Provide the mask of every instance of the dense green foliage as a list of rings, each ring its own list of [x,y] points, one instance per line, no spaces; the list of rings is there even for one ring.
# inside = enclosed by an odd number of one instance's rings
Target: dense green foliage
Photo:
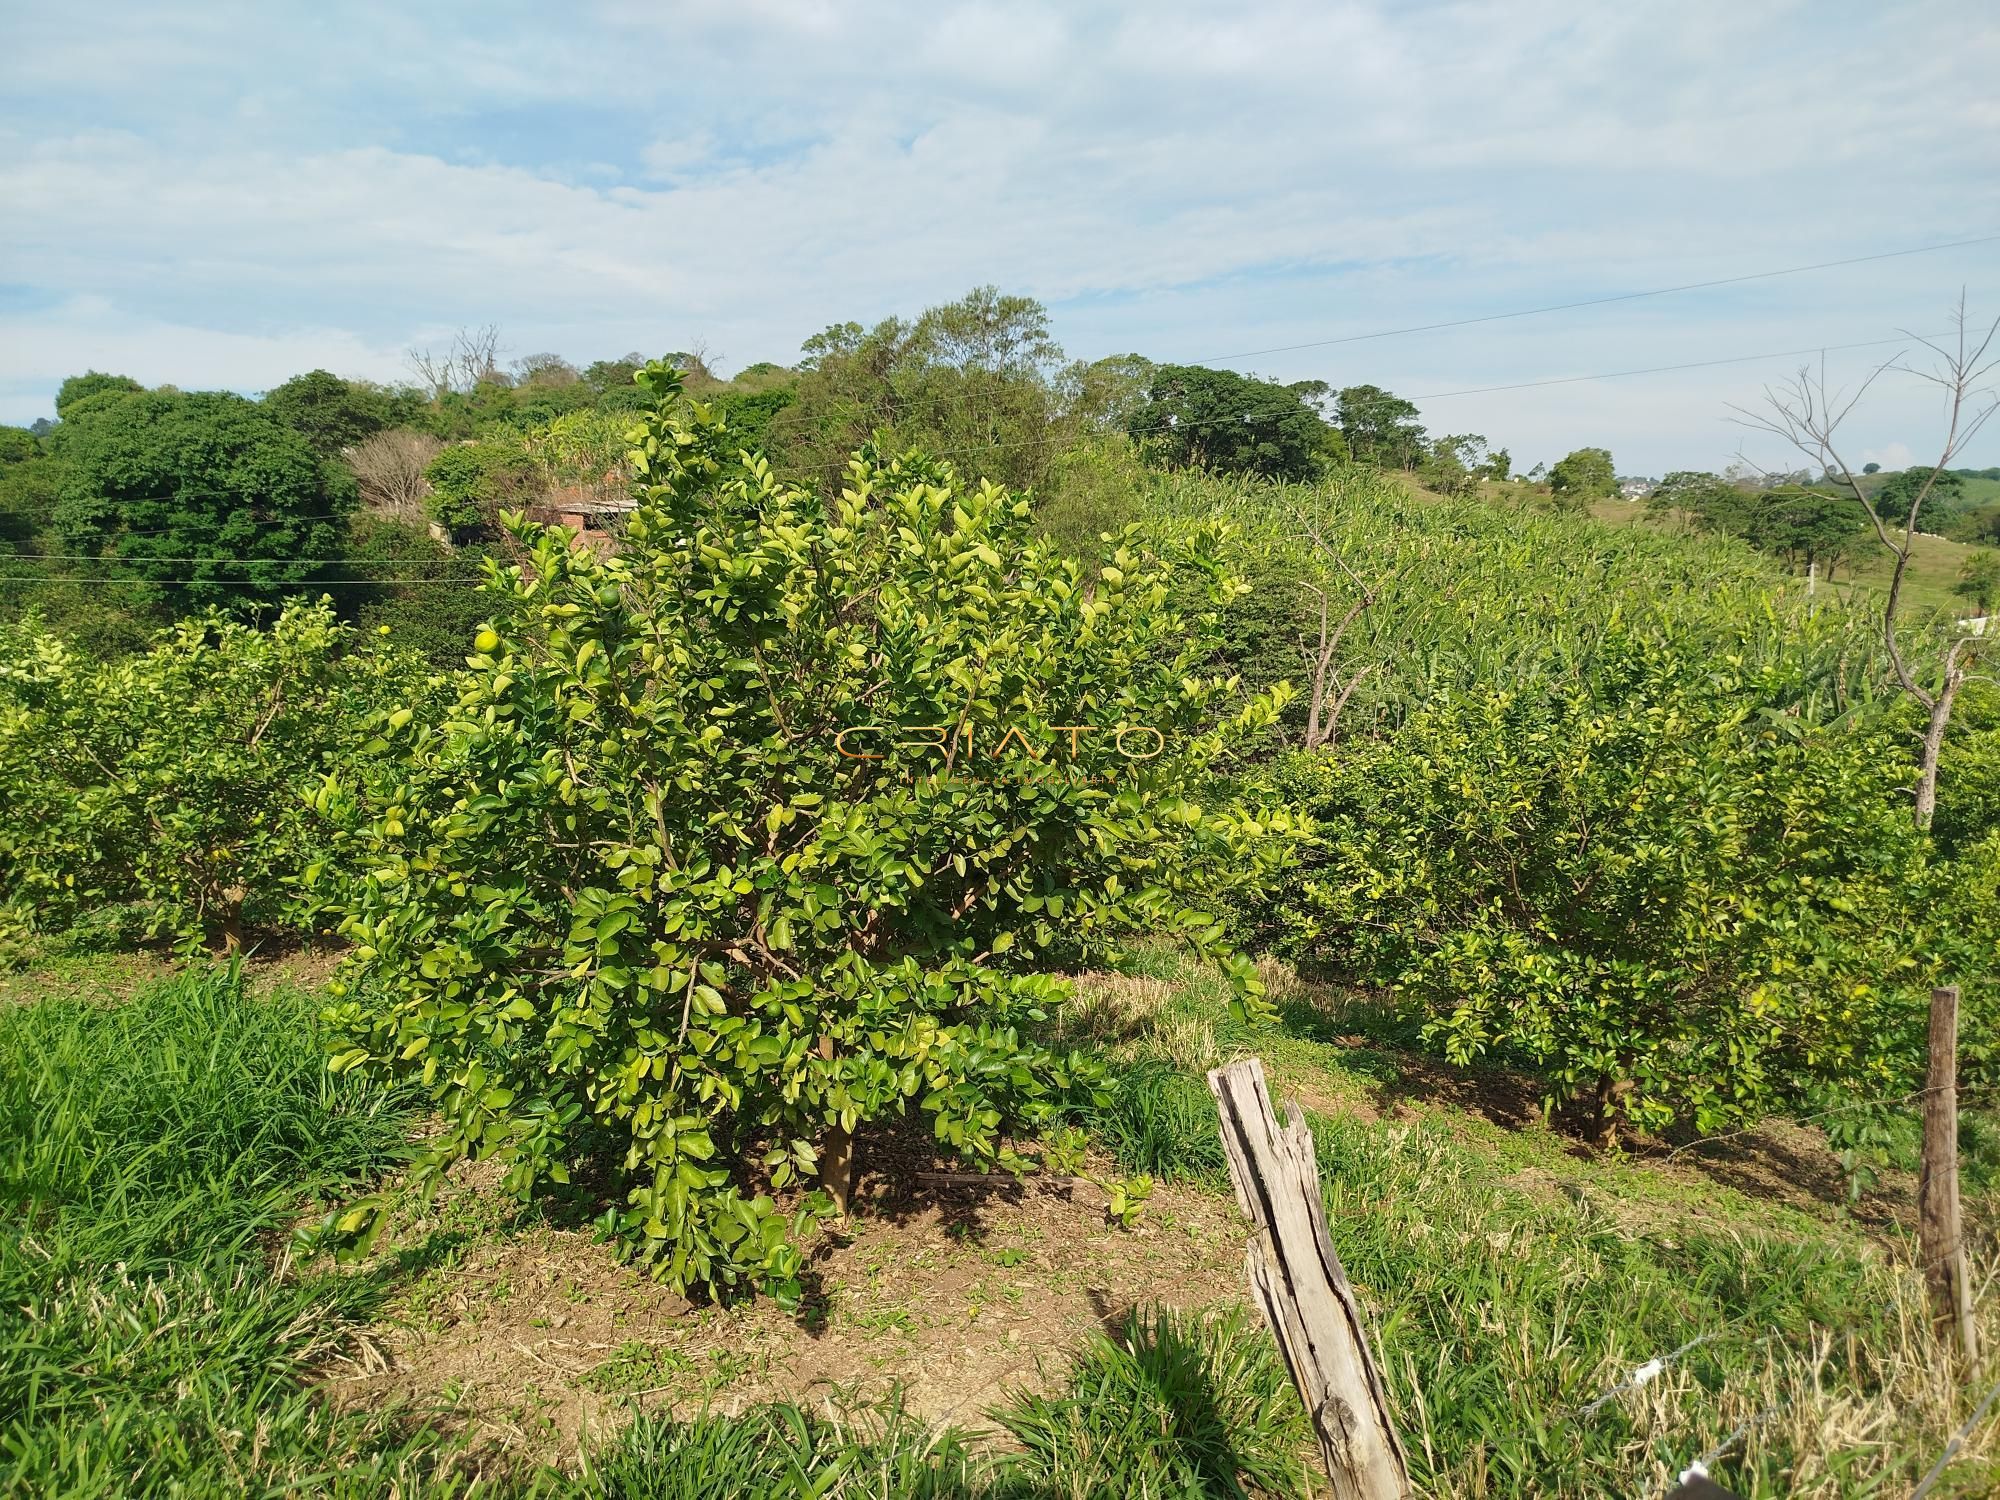
[[[1875,542],[1865,511],[1854,498],[1791,482],[1764,490],[1726,480],[1711,473],[1680,471],[1668,474],[1647,496],[1646,507],[1654,513],[1676,513],[1702,528],[1738,537],[1756,548],[1779,557],[1796,570],[1815,568],[1831,579],[1839,566]]]
[[[443,449],[424,471],[430,487],[430,514],[435,521],[454,533],[472,531],[494,523],[503,508],[518,508],[532,492],[532,462],[519,446],[496,441],[456,443]]]
[[[1040,484],[1054,458],[1086,431],[1109,419],[1133,376],[1115,361],[1087,368],[1066,362],[1040,303],[985,287],[910,320],[890,317],[867,329],[854,322],[835,324],[808,340],[788,398],[760,425],[755,405],[745,434],[761,425],[768,456],[783,475],[837,486],[853,451],[871,443],[888,452],[915,445],[938,458],[976,466],[984,478],[1020,487]],[[754,379],[749,383],[765,393],[784,388]]]
[[[1619,628],[1608,634],[1579,680],[1526,689],[1492,687],[1437,696],[1390,737],[1288,765],[1282,785],[1318,822],[1320,853],[1304,882],[1300,933],[1309,951],[1330,956],[1410,1001],[1426,1019],[1427,1035],[1458,1063],[1493,1054],[1543,1071],[1555,1099],[1587,1096],[1604,1128],[1622,1119],[1652,1129],[1686,1117],[1706,1131],[1749,1119],[1826,1081],[1882,1095],[1910,1086],[1920,994],[1940,975],[1919,927],[1929,873],[1901,796],[1910,776],[1888,737],[1813,721],[1795,659],[1759,658],[1754,638],[1716,661],[1694,641],[1670,631]]]
[[[357,517],[351,534],[349,576],[365,581],[332,586],[327,591],[340,613],[366,635],[386,635],[393,645],[409,649],[437,668],[461,666],[469,645],[488,609],[480,590],[489,558],[497,558],[499,547],[476,542],[448,549],[423,531],[385,519]]]
[[[1425,433],[1414,404],[1374,385],[1355,385],[1338,391],[1335,419],[1353,460],[1386,468],[1414,469],[1425,453]]]
[[[1970,600],[1979,615],[1991,615],[2000,596],[2000,551],[1983,549],[1967,557],[1953,591]]]
[[[59,420],[69,420],[84,410],[84,404],[97,398],[121,396],[142,391],[144,387],[131,377],[93,371],[64,379],[54,399],[54,406]]]
[[[1239,588],[1222,570],[1214,528],[1192,528],[1160,552],[1124,545],[1096,578],[1030,539],[1026,504],[921,460],[857,459],[837,500],[782,484],[762,460],[743,460],[715,412],[677,407],[678,373],[657,365],[645,375],[662,400],[633,456],[640,499],[623,554],[601,561],[556,529],[515,528],[529,563],[503,572],[450,709],[392,713],[375,763],[329,776],[314,801],[343,832],[319,879],[355,947],[336,1066],[420,1075],[444,1121],[424,1160],[430,1174],[462,1156],[500,1157],[516,1190],[565,1177],[594,1129],[616,1133],[627,1206],[614,1216],[635,1249],[678,1286],[790,1283],[800,1267],[790,1225],[762,1191],[814,1172],[829,1136],[914,1106],[954,1152],[1008,1161],[1003,1130],[1045,1124],[1071,1069],[1027,1034],[1062,992],[1036,959],[1091,950],[1122,932],[1179,931],[1212,948],[1222,929],[1184,901],[1259,881],[1284,820],[1253,818],[1211,780],[1211,763],[1274,708],[1199,670],[1219,638],[1219,610]]]
[[[1282,385],[1225,370],[1196,366],[1162,365],[1153,370],[1144,405],[1131,412],[1127,429],[1144,450],[1166,465],[1289,481],[1311,478],[1334,455],[1337,436],[1298,392]]]
[[[341,762],[361,741],[378,702],[410,687],[409,666],[393,652],[361,651],[324,606],[294,606],[265,631],[217,616],[183,622],[143,653],[96,662],[30,624],[0,627],[0,901],[50,928],[109,904],[143,903],[147,929],[195,946],[207,938],[239,942],[245,923],[281,921],[293,887],[318,834],[299,793],[303,782]]]
[[[1574,451],[1552,466],[1549,472],[1550,492],[1560,500],[1579,505],[1618,494],[1618,486],[1612,459],[1607,449],[1591,447]]]
[[[142,583],[179,606],[239,605],[309,579],[325,560],[336,557],[356,494],[351,475],[316,455],[309,443],[256,404],[230,394],[153,392],[87,398],[73,407],[53,440],[63,465],[61,496],[50,521],[69,551],[86,555],[95,570]]]
[[[324,370],[314,370],[285,382],[266,393],[261,404],[277,421],[299,433],[321,457],[330,459],[409,415],[409,403],[386,391],[341,379]]]
[[[1966,484],[1959,474],[1947,469],[1934,472],[1924,468],[1911,468],[1890,475],[1870,497],[1872,505],[1885,522],[1900,527],[1908,520],[1913,502],[1917,502],[1916,518],[1919,529],[1934,532],[1940,530],[1944,521],[1963,506]]]
[[[925,1109],[950,1147],[992,1161],[1047,1123],[1074,1070],[1034,1038],[1062,991],[1047,972],[1147,926],[1278,946],[1380,988],[1429,1045],[1455,1058],[1504,1057],[1613,1125],[1709,1127],[1839,1088],[1894,1092],[1914,1078],[1922,986],[1937,977],[1967,984],[1969,1065],[1991,1055],[1995,858],[1997,734],[1977,683],[1948,739],[1936,834],[1905,828],[1914,722],[1894,703],[1866,600],[1814,596],[1738,543],[1825,578],[1866,540],[1864,508],[1802,474],[1760,486],[1673,473],[1649,502],[1712,536],[1600,527],[1574,512],[1617,489],[1609,452],[1584,447],[1554,466],[1554,513],[1507,500],[1510,458],[1474,433],[1428,437],[1412,404],[1374,385],[1277,384],[1211,368],[1066,361],[1040,304],[985,288],[908,320],[836,325],[807,342],[797,370],[761,364],[725,382],[690,352],[660,362],[460,359],[423,392],[381,390],[312,371],[252,403],[87,374],[66,385],[55,430],[0,445],[0,543],[55,625],[6,636],[4,898],[49,928],[98,903],[133,903],[186,944],[279,917],[299,871],[356,944],[342,1064],[424,1076],[448,1122],[433,1159],[500,1154],[523,1190],[618,1145],[614,1221],[680,1284],[789,1283],[797,1262],[774,1201],[813,1177],[823,1145],[897,1110]],[[117,653],[184,603],[271,601],[323,575],[361,638],[302,610],[272,632],[210,620],[137,657]],[[610,558],[499,513],[636,486],[642,509]],[[403,438],[418,471],[369,483],[368,515],[349,516],[362,446]],[[1083,782],[927,778],[927,752],[1003,770],[1075,770]],[[170,585],[121,615],[90,591],[95,569]],[[1304,813],[1316,822],[1305,873],[1276,867],[1274,836]],[[1168,736],[1158,759],[1133,760],[1103,737],[1123,723]],[[456,674],[437,699],[393,646]],[[1033,492],[963,484],[954,457]],[[1879,506],[1920,473],[1869,476]],[[1963,592],[1983,609],[1993,580],[1972,567]]]
[[[1256,590],[1227,653],[1232,666],[1310,679],[1319,586],[1338,617],[1370,591],[1339,649],[1335,683],[1350,689],[1332,751],[1286,761],[1274,777],[1277,798],[1318,823],[1307,871],[1278,885],[1252,936],[1389,990],[1436,1048],[1463,1058],[1495,1054],[1540,1073],[1553,1100],[1607,1093],[1607,1123],[1716,1122],[1811,1097],[1826,1083],[1892,1096],[1919,1081],[1924,985],[1954,975],[1978,998],[1967,1050],[1991,1046],[1994,1016],[1984,988],[2000,969],[2000,921],[1971,893],[1991,887],[1999,745],[1972,696],[1948,750],[1935,849],[1908,829],[1916,727],[1888,692],[1871,613],[1784,582],[1735,545],[1470,502],[1441,506],[1354,471],[1306,489],[1253,489],[1174,480],[1149,503],[1173,515],[1231,514],[1243,529],[1244,567]],[[1300,743],[1299,698],[1283,738]]]

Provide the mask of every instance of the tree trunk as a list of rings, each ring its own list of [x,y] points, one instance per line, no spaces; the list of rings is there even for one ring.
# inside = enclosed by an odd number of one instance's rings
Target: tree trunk
[[[1927,830],[1931,827],[1936,805],[1938,769],[1944,738],[1952,711],[1958,683],[1949,679],[1929,712],[1922,748],[1920,776],[1916,791],[1915,816],[1918,828]]]
[[[848,1215],[852,1188],[852,1136],[850,1131],[836,1123],[825,1127],[818,1148],[821,1186],[833,1200],[838,1213],[843,1217]],[[818,1049],[821,1057],[830,1062],[836,1057],[831,1036],[821,1036]]]
[[[1976,1328],[1962,1238],[1957,1161],[1956,1047],[1959,990],[1947,985],[1932,991],[1928,1037],[1928,1067],[1924,1099],[1922,1161],[1918,1195],[1919,1221],[1919,1253],[1932,1308],[1934,1326],[1941,1341],[1956,1338],[1969,1370],[1976,1371],[1979,1360]]]
[[[243,910],[247,892],[242,886],[228,888],[223,894],[221,927],[225,954],[234,954],[242,951],[244,944],[243,921]]]
[[[838,1213],[844,1217],[848,1214],[852,1188],[852,1137],[850,1132],[837,1125],[828,1127],[823,1134],[819,1147],[821,1185],[833,1200]]]
[[[1617,1144],[1621,1106],[1624,1099],[1631,1094],[1635,1086],[1631,1078],[1621,1079],[1609,1074],[1601,1074],[1596,1084],[1593,1097],[1592,1132],[1592,1143],[1602,1149],[1609,1149]]]

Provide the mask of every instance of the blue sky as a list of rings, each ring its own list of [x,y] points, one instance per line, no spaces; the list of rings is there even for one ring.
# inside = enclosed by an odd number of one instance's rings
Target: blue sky
[[[151,2],[9,9],[0,66],[0,421],[45,415],[62,376],[89,366],[183,386],[260,390],[306,368],[397,379],[409,349],[491,321],[515,357],[551,349],[575,359],[706,345],[724,369],[792,357],[828,322],[911,313],[987,282],[1045,300],[1069,353],[1188,360],[2000,233],[2000,14],[1988,3],[1425,3],[1263,6],[805,3],[374,6]],[[1939,331],[1961,285],[1977,311],[2000,312],[2000,242],[1671,297],[1235,362],[1265,375],[1380,384],[1413,395]],[[1525,465],[1598,442],[1635,474],[1783,457],[1725,420],[1796,359],[1425,402],[1433,431],[1482,431]],[[1885,381],[1853,420],[1854,452],[1894,464],[1935,441],[1935,399],[1912,378]],[[1857,377],[1894,346],[1829,356],[1836,375]],[[1962,461],[2000,464],[2000,426]]]

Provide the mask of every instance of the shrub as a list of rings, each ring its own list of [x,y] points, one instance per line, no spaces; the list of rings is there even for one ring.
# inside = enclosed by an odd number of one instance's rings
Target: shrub
[[[387,393],[363,383],[346,381],[320,368],[295,377],[267,392],[262,405],[281,423],[299,433],[322,458],[334,458],[390,425],[392,406]]]
[[[538,489],[535,462],[517,445],[495,440],[449,445],[427,464],[423,474],[430,488],[429,508],[432,518],[452,532],[474,530],[491,524],[503,507],[522,505]]]
[[[300,784],[361,742],[372,706],[409,667],[391,652],[355,650],[352,634],[322,605],[293,605],[265,632],[216,616],[181,623],[141,654],[100,662],[81,657],[32,624],[0,628],[0,899],[33,909],[45,925],[107,903],[149,902],[152,930],[198,946],[205,934],[240,943],[246,913],[276,916],[317,825],[300,798]]]
[[[1591,500],[1609,498],[1619,493],[1611,454],[1606,449],[1593,447],[1575,450],[1553,466],[1548,474],[1552,496],[1578,507],[1587,505]]]
[[[476,543],[447,548],[426,531],[396,522],[365,517],[357,519],[351,532],[349,573],[358,581],[340,585],[330,591],[342,615],[366,632],[380,635],[442,669],[460,667],[487,610],[480,586],[484,579],[488,548]]]
[[[351,880],[320,876],[354,948],[335,1067],[420,1076],[443,1118],[418,1180],[465,1156],[500,1158],[516,1191],[558,1179],[607,1131],[621,1149],[596,1163],[628,1190],[614,1219],[627,1245],[677,1286],[790,1283],[800,1264],[792,1238],[819,1204],[782,1218],[770,1195],[840,1159],[855,1127],[918,1107],[949,1151],[1015,1162],[1002,1133],[1050,1120],[1072,1069],[1025,1034],[1064,991],[1034,966],[1137,930],[1166,929],[1215,950],[1221,931],[1183,893],[1257,881],[1282,850],[1281,833],[1211,787],[1211,767],[1230,741],[1268,719],[1274,705],[1198,672],[1237,586],[1220,568],[1216,532],[1194,527],[1156,552],[1130,538],[1095,578],[1033,541],[1025,502],[920,459],[857,458],[837,500],[780,484],[708,408],[676,409],[679,373],[657,364],[646,375],[662,406],[646,420],[627,553],[604,560],[572,547],[566,530],[513,523],[530,560],[496,575],[492,611],[448,712],[391,714],[379,756],[361,776],[331,775],[315,800],[340,830]],[[382,1205],[364,1202],[345,1221],[365,1234]],[[1254,970],[1232,960],[1240,990],[1254,995]]]
[[[1163,365],[1154,370],[1145,405],[1130,414],[1127,430],[1148,455],[1167,466],[1203,468],[1215,473],[1252,475],[1281,480],[1300,480],[1318,473],[1329,434],[1325,422],[1298,390],[1228,370],[1194,366]]]
[[[1306,950],[1394,988],[1428,1017],[1426,1036],[1460,1064],[1489,1052],[1546,1069],[1553,1098],[1590,1097],[1604,1129],[1622,1119],[1653,1128],[1688,1115],[1703,1130],[1745,1117],[1819,1080],[1880,1094],[1907,1087],[1916,1054],[1910,986],[1924,981],[1926,850],[1907,812],[1911,768],[1889,735],[1864,723],[1812,724],[1783,668],[1708,653],[1665,632],[1619,628],[1586,681],[1521,688],[1482,687],[1440,696],[1386,740],[1288,763],[1284,783],[1322,824],[1297,930]]]

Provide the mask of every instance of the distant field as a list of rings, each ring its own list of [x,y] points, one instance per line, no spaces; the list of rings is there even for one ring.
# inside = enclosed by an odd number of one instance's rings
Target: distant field
[[[1905,580],[1904,599],[1917,611],[1969,613],[1969,602],[1952,591],[1965,561],[1978,548],[1939,537],[1919,535]],[[1836,570],[1835,585],[1843,587],[1857,583],[1878,589],[1887,589],[1893,564],[1886,550],[1871,542],[1852,562]],[[1613,499],[1595,502],[1590,509],[1595,518],[1612,526],[1665,525],[1640,502]],[[2000,481],[1972,480],[1968,486],[2000,486]]]
[[[1966,558],[1978,549],[1965,544],[1929,536],[1918,536],[1905,582],[1905,596],[1916,608],[1949,611],[1960,615],[1972,613],[1972,605],[1966,598],[1951,592]],[[1892,558],[1878,546],[1857,560],[1858,565],[1845,571],[1846,578],[1886,590],[1892,571]]]

